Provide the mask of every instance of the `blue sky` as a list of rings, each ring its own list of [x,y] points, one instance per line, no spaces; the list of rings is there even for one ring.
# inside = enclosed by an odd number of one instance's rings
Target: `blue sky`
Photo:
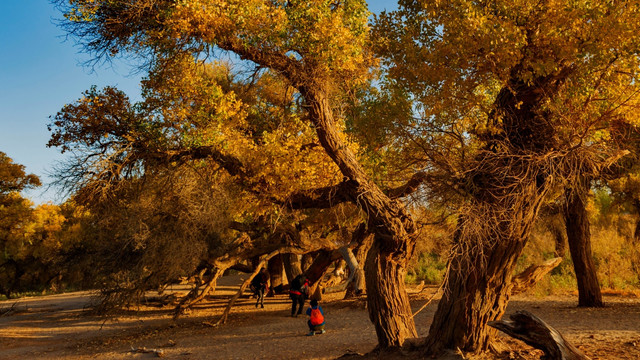
[[[56,26],[55,21],[62,16],[47,0],[22,0],[17,1],[4,1],[0,15],[0,149],[16,162],[26,166],[26,172],[39,175],[45,186],[25,194],[36,203],[61,201],[55,189],[47,189],[46,185],[51,179],[47,174],[51,172],[56,162],[63,159],[58,150],[47,148],[49,116],[54,115],[64,105],[78,99],[83,91],[95,85],[99,88],[109,85],[118,87],[134,99],[139,97],[139,74],[132,74],[133,67],[125,61],[115,61],[111,64],[90,69],[81,64],[91,58],[80,52],[71,39],[66,41],[64,32]],[[396,2],[379,0],[370,2],[372,12],[378,12],[385,8],[396,8]]]

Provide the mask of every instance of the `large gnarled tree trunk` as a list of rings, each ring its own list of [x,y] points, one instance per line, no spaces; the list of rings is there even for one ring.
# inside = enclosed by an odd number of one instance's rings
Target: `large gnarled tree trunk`
[[[504,219],[504,223],[487,223],[486,219],[498,219],[503,215],[500,208],[495,208],[474,219],[459,219],[463,224],[456,233],[454,241],[457,253],[450,262],[446,289],[440,301],[430,329],[427,344],[429,352],[436,353],[444,349],[460,349],[470,352],[487,351],[491,338],[496,331],[486,326],[488,322],[499,319],[505,312],[512,286],[511,281],[517,260],[525,244],[542,197],[538,194],[537,200],[529,204],[510,219]],[[469,231],[468,227],[486,226],[492,231],[485,237],[474,238],[475,229]]]
[[[427,353],[436,353],[448,349],[476,352],[487,350],[494,331],[487,327],[487,323],[498,319],[504,314],[512,287],[511,282],[517,259],[523,249],[543,199],[549,188],[545,169],[549,161],[546,155],[554,149],[556,139],[555,130],[542,108],[544,101],[555,93],[559,84],[565,79],[569,72],[566,68],[555,73],[526,82],[519,79],[521,68],[515,67],[511,72],[511,79],[496,97],[493,111],[489,118],[493,125],[502,127],[503,132],[489,139],[487,148],[475,158],[468,176],[472,198],[467,208],[459,218],[454,238],[454,253],[450,263],[444,294],[438,306],[426,343]]]
[[[566,202],[564,214],[569,247],[574,266],[578,288],[579,298],[579,306],[586,307],[600,307],[604,306],[591,249],[590,235],[590,226],[588,216],[586,209],[586,197],[589,190],[589,180],[582,178],[576,186],[566,191]]]

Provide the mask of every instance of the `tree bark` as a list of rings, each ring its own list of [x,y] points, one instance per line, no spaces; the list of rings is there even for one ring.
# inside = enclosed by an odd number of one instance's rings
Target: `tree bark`
[[[283,284],[283,263],[281,254],[279,254],[274,256],[269,260],[267,265],[268,271],[270,278],[270,287],[269,296],[273,296],[275,293],[275,289]]]
[[[309,282],[312,287],[317,284],[322,277],[330,266],[334,261],[340,259],[341,255],[338,251],[330,251],[322,250],[318,252],[318,253],[313,262],[309,267],[304,273]]]
[[[302,255],[301,262],[301,268],[302,272],[306,272],[312,264],[314,260],[314,256],[310,253],[306,253]]]
[[[561,227],[557,227],[552,225],[550,229],[551,232],[554,239],[555,247],[555,255],[559,257],[564,257],[566,254],[566,246],[565,237]]]
[[[587,195],[590,183],[587,179],[581,178],[576,187],[566,190],[565,220],[569,247],[573,262],[578,286],[579,300],[578,306],[585,307],[603,307],[604,305],[593,259],[590,240],[590,226],[586,207]]]
[[[460,349],[466,352],[480,352],[487,351],[491,338],[496,332],[487,326],[487,322],[499,319],[505,312],[512,286],[511,279],[517,259],[523,248],[529,231],[527,224],[517,224],[523,237],[494,238],[493,247],[484,239],[467,243],[470,247],[460,246],[457,252],[461,255],[451,258],[444,294],[438,305],[426,342],[427,352],[433,354],[439,353],[445,349]],[[461,239],[460,228],[456,236],[459,243],[469,239]],[[474,242],[479,247],[473,248]]]
[[[333,284],[325,289],[325,293],[345,291],[350,285],[357,294],[362,293],[365,280],[364,271],[357,261],[354,253],[347,245],[339,249],[339,251],[343,257],[345,263],[349,268],[349,275],[347,279],[340,284]],[[361,283],[359,280],[360,276],[362,279]]]
[[[340,259],[340,253],[337,251],[325,251],[321,250],[318,253],[313,262],[304,273],[304,274],[309,281],[309,295],[311,299],[320,300],[322,299],[322,291],[321,282],[323,276],[334,261]]]
[[[554,202],[549,204],[545,204],[541,210],[540,216],[545,225],[545,227],[551,234],[553,238],[555,246],[555,256],[564,258],[566,251],[566,224],[564,218],[564,203],[560,204],[559,202]]]
[[[631,250],[631,266],[639,281],[640,279],[640,251],[638,251],[637,246],[640,242],[640,217],[637,217],[636,220],[634,232],[631,244],[628,245]],[[636,212],[636,217],[640,215],[640,201],[632,201]]]
[[[294,278],[302,273],[301,263],[299,257],[299,255],[295,254],[288,253],[288,254],[282,254],[284,266],[286,277],[289,284]]]
[[[365,268],[365,276],[367,291],[367,302],[370,320],[374,323],[380,348],[401,346],[406,339],[417,337],[417,332],[414,325],[412,313],[404,283],[406,272],[406,259],[401,256],[394,256],[380,248],[381,244],[375,241],[368,253]],[[394,309],[392,313],[388,312],[390,307]]]

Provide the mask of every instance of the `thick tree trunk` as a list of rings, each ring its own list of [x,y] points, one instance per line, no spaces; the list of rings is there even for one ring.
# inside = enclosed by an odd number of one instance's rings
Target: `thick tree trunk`
[[[255,269],[258,265],[260,262],[260,256],[252,256],[250,260],[252,267],[252,269]]]
[[[462,255],[454,257],[451,261],[445,290],[434,317],[427,340],[427,352],[438,353],[445,349],[460,349],[467,352],[481,352],[487,350],[491,339],[495,331],[487,327],[487,323],[498,319],[503,315],[507,305],[511,289],[511,279],[517,259],[523,248],[529,231],[528,226],[519,226],[522,237],[496,238],[493,246],[481,240],[471,242],[469,248],[462,247],[457,251]],[[473,248],[473,242],[480,246]],[[461,239],[457,241],[468,241]]]
[[[635,244],[640,244],[640,202],[639,200],[635,200],[634,202],[633,200],[633,205],[636,212],[636,216],[639,216],[636,220],[635,228],[634,229],[633,240]]]
[[[346,247],[340,249],[341,252],[349,268],[350,274],[349,279],[350,279],[349,283],[354,283],[354,291],[357,293],[362,293],[364,289],[365,281],[366,281],[363,267],[357,260],[356,256],[350,248]]]
[[[374,323],[380,347],[401,347],[406,339],[417,337],[417,334],[404,282],[406,274],[406,259],[402,255],[398,257],[380,248],[380,242],[375,241],[367,256],[365,268],[365,277],[368,296],[367,302],[370,320]],[[388,311],[394,309],[393,313]]]
[[[304,273],[310,284],[309,295],[311,299],[320,300],[322,299],[322,290],[321,281],[323,276],[334,261],[340,259],[341,254],[337,251],[319,251],[313,262]]]
[[[604,306],[600,288],[592,255],[590,239],[590,226],[586,206],[587,194],[590,183],[585,179],[581,179],[580,183],[575,188],[567,189],[566,194],[565,218],[568,242],[574,266],[578,286],[579,298],[579,306],[584,307],[600,307]]]
[[[270,278],[270,287],[269,296],[273,296],[276,288],[281,288],[283,284],[283,269],[284,271],[282,257],[279,253],[278,255],[274,256],[269,260],[267,265],[268,271]]]
[[[299,89],[305,99],[311,120],[315,126],[319,141],[328,155],[338,167],[345,178],[349,193],[347,197],[365,211],[369,216],[368,221],[369,229],[375,229],[374,254],[369,253],[367,264],[367,298],[370,317],[374,323],[380,347],[399,347],[408,338],[418,336],[405,290],[404,281],[407,263],[414,250],[417,232],[413,220],[402,203],[391,199],[370,179],[347,144],[340,135],[327,94],[323,91],[325,87],[321,83],[301,85]]]
[[[344,259],[340,259],[334,262],[334,268],[329,275],[328,279],[323,282],[323,288],[330,288],[334,287],[339,284],[344,282],[344,278],[346,266]]]
[[[349,266],[349,277],[345,280],[343,275],[336,274],[334,269],[334,275],[336,280],[335,284],[330,282],[331,279],[327,282],[328,284],[324,291],[326,293],[331,293],[345,291],[350,286],[357,289],[357,293],[361,293],[363,290],[365,279],[363,269],[357,261],[354,253],[347,245],[338,249],[344,260],[340,262]],[[360,284],[358,280],[361,277],[362,279]]]
[[[555,203],[545,204],[541,210],[540,216],[545,225],[546,230],[550,232],[554,241],[555,249],[555,256],[564,258],[566,251],[566,226],[563,214],[564,212],[564,204]]]
[[[631,253],[631,266],[637,277],[640,281],[640,251],[638,251],[638,244],[640,244],[640,217],[637,217],[632,242],[629,246]],[[636,212],[636,216],[640,216],[640,202],[635,200],[634,205]]]
[[[289,284],[298,275],[302,274],[302,270],[299,255],[295,254],[287,253],[289,254],[282,254],[284,266],[286,277]]]
[[[517,259],[525,245],[543,199],[550,186],[546,171],[548,164],[544,156],[555,148],[555,130],[541,106],[556,90],[569,73],[570,68],[564,68],[555,73],[526,82],[520,80],[521,67],[517,66],[511,70],[511,79],[497,96],[489,120],[504,130],[475,159],[467,176],[468,186],[472,199],[459,218],[454,238],[454,255],[450,261],[444,293],[433,320],[426,343],[427,353],[438,353],[445,349],[479,352],[487,350],[491,336],[496,332],[487,327],[487,322],[499,319],[506,309],[512,286],[511,280]]]
[[[566,245],[564,233],[561,228],[554,226],[552,226],[550,230],[554,239],[555,247],[555,255],[558,257],[564,257],[566,254]]]

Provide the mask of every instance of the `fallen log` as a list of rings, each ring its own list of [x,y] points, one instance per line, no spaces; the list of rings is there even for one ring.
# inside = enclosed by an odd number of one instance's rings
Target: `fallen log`
[[[562,261],[562,257],[555,257],[557,258],[550,259],[539,265],[532,265],[519,274],[514,276],[512,280],[513,287],[511,293],[516,294],[524,292],[534,286],[541,278],[559,265]]]
[[[510,336],[520,340],[535,348],[540,349],[545,352],[545,360],[589,360],[591,359],[567,341],[558,331],[547,324],[541,319],[529,312],[521,310],[509,316],[510,320],[491,321],[487,324],[505,333]]]

